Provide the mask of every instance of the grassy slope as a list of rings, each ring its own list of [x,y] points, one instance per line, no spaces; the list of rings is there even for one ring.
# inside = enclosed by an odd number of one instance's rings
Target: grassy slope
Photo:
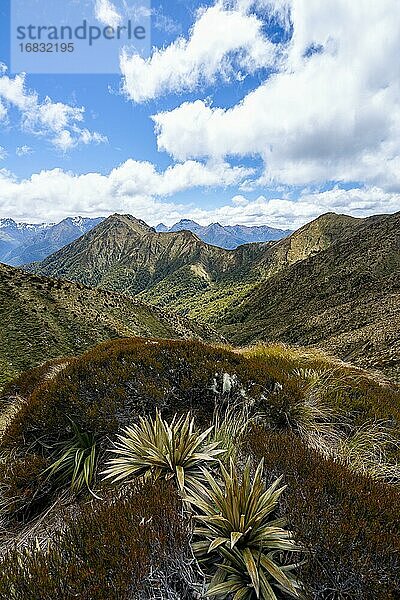
[[[368,219],[349,234],[338,240],[330,247],[314,256],[294,264],[257,286],[242,304],[232,309],[225,319],[221,329],[228,338],[240,344],[263,339],[275,340],[306,345],[322,346],[346,359],[355,361],[364,366],[382,369],[394,376],[400,373],[400,284],[398,276],[400,269],[400,212],[395,215]]]
[[[155,307],[150,307],[133,299],[104,291],[87,288],[83,285],[52,280],[44,277],[29,275],[19,270],[0,265],[0,388],[17,373],[50,359],[64,355],[82,351],[95,344],[107,339],[137,335],[171,338],[176,337],[192,337],[216,339],[211,329],[191,323],[184,318],[166,313]]]
[[[359,219],[329,213],[304,226],[289,237],[276,243],[247,245],[231,252],[208,246],[189,233],[159,234],[131,217],[116,215],[76,242],[34,268],[42,271],[85,281],[108,288],[137,293],[146,302],[213,324],[230,340],[236,343],[247,343],[259,340],[278,340],[305,345],[319,345],[340,356],[368,367],[379,368],[395,378],[399,373],[400,339],[400,311],[397,278],[399,270],[399,215]]]
[[[170,233],[157,233],[143,222],[128,215],[113,215],[84,236],[49,257],[41,263],[28,267],[41,274],[60,277],[116,291],[120,291],[134,295],[168,277],[185,265],[203,263],[210,276],[215,272],[221,272],[235,264],[235,253],[207,245],[189,231]]]

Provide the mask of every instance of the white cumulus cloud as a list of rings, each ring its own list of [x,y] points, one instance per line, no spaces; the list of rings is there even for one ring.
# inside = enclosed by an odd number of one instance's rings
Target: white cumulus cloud
[[[55,147],[65,152],[81,144],[98,143],[107,143],[107,138],[99,133],[90,131],[82,126],[85,111],[84,107],[76,107],[60,102],[54,102],[49,96],[40,101],[37,91],[27,90],[24,73],[10,78],[3,69],[0,73],[0,119],[2,114],[2,108],[8,113],[12,107],[19,112],[21,125],[24,130],[30,133],[48,138]]]
[[[105,175],[96,172],[78,175],[58,169],[33,174],[30,178],[19,180],[7,171],[0,169],[0,217],[11,217],[19,221],[41,222],[45,220],[56,221],[71,215],[94,216],[106,216],[114,212],[129,213],[153,225],[163,222],[170,226],[182,218],[191,218],[204,225],[214,222],[223,224],[268,225],[284,229],[295,229],[326,212],[337,212],[362,217],[378,213],[391,213],[400,210],[400,194],[383,190],[377,187],[355,187],[348,190],[337,186],[325,192],[304,192],[296,199],[277,196],[268,199],[263,195],[253,198],[237,195],[219,207],[207,209],[191,204],[180,203],[173,199],[174,194],[195,188],[207,188],[235,186],[250,174],[247,169],[230,167],[227,163],[205,164],[192,161],[170,167],[163,171],[158,171],[151,163],[128,160]]]
[[[263,22],[254,14],[248,14],[236,7],[228,8],[221,0],[214,5],[199,12],[198,17],[187,38],[181,37],[165,48],[155,50],[148,60],[126,50],[122,52],[120,63],[123,80],[123,89],[127,96],[137,103],[156,98],[165,93],[190,91],[196,89],[199,85],[212,83],[219,77],[224,79],[241,78],[243,73],[252,73],[260,68],[273,64],[276,59],[277,47],[266,38],[262,30]]]
[[[400,194],[388,192],[376,187],[353,188],[348,190],[337,186],[325,192],[304,192],[297,200],[279,197],[267,198],[262,195],[253,200],[240,196],[233,197],[231,204],[216,209],[210,213],[203,211],[194,211],[191,215],[205,222],[216,221],[222,224],[267,225],[284,229],[296,229],[327,212],[334,212],[338,214],[345,214],[357,217],[367,217],[375,214],[392,213],[400,211]]]
[[[252,172],[248,169],[239,167],[231,167],[226,163],[214,163],[204,164],[193,161],[171,166],[164,171],[157,171],[153,163],[130,160],[113,169],[108,175],[93,173],[78,175],[58,169],[33,174],[30,178],[19,181],[9,173],[0,170],[0,216],[11,216],[19,220],[33,219],[41,221],[45,218],[53,222],[68,215],[80,214],[85,216],[108,214],[116,211],[131,213],[152,223],[158,223],[160,216],[180,219],[186,207],[162,199],[182,191],[195,188],[222,187],[237,185]]]
[[[327,181],[360,181],[390,190],[400,190],[400,83],[398,61],[400,52],[398,0],[361,0],[355,3],[344,0],[289,0],[285,2],[275,2],[275,7],[283,11],[289,8],[293,33],[278,71],[231,108],[217,107],[201,99],[183,104],[175,109],[154,116],[159,149],[166,151],[176,159],[185,160],[191,158],[260,155],[265,163],[265,175],[259,183],[281,182],[292,186]],[[243,0],[242,5],[246,10],[256,2]]]

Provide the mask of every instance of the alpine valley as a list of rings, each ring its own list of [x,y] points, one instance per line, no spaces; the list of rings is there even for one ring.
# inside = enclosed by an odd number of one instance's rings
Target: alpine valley
[[[0,600],[400,600],[400,0],[62,0],[0,1]]]
[[[399,375],[400,360],[400,213],[361,219],[328,213],[279,241],[243,245],[234,250],[227,250],[206,244],[190,230],[158,232],[130,215],[113,215],[73,242],[41,262],[29,265],[25,269],[38,274],[79,282],[89,286],[122,293],[193,319],[210,324],[231,343],[247,344],[262,341],[277,341],[324,348],[345,360],[350,360],[362,366],[379,369],[390,375]]]

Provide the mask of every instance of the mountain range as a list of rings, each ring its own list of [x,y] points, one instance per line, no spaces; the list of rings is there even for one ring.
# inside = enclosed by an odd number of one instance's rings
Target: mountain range
[[[59,223],[44,223],[38,224],[18,223],[11,219],[0,219],[0,262],[13,266],[18,266],[29,263],[43,260],[48,256],[82,236],[104,220],[104,218],[85,218],[79,217],[67,217]],[[224,248],[233,249],[250,242],[260,242],[280,239],[291,233],[290,231],[275,229],[267,226],[249,227],[237,225],[233,226],[222,226],[217,223],[203,227],[193,221],[184,219],[170,228],[160,224],[155,231],[164,232],[176,232],[184,230],[192,231],[201,239],[207,243]]]
[[[42,260],[62,247],[73,241],[101,222],[103,218],[96,218],[92,219],[79,217],[69,217],[57,224],[51,223],[34,224],[18,223],[11,219],[0,219],[0,262],[15,266]]]
[[[265,340],[274,340],[305,345],[316,345],[334,352],[344,359],[351,359],[360,365],[382,369],[391,374],[398,374],[400,362],[400,294],[398,273],[400,269],[399,213],[362,219],[328,213],[306,225],[288,237],[278,241],[244,245],[234,250],[227,250],[208,245],[188,230],[158,233],[143,222],[129,215],[113,215],[77,240],[40,263],[26,267],[31,271],[137,296],[144,301],[209,323],[233,343],[249,343]]]
[[[292,230],[283,230],[274,228],[267,226],[255,226],[251,227],[242,225],[224,226],[218,223],[213,223],[207,226],[202,226],[194,221],[187,219],[183,219],[169,228],[161,223],[155,228],[157,232],[176,232],[184,230],[188,230],[194,233],[206,243],[227,249],[234,249],[241,245],[254,242],[276,241],[291,234]]]

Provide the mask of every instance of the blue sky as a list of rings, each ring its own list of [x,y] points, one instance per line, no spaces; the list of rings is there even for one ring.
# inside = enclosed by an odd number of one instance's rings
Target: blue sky
[[[363,0],[356,10],[343,0],[328,0],[323,5],[315,0],[174,0],[154,0],[150,12],[152,52],[146,59],[129,52],[121,61],[121,73],[113,75],[25,75],[9,72],[9,0],[3,0],[0,10],[0,62],[4,65],[0,80],[0,216],[29,221],[57,220],[74,213],[93,216],[127,211],[154,224],[191,216],[204,224],[213,221],[295,227],[329,210],[361,216],[400,209],[399,150],[400,115],[397,64],[399,41],[393,23],[397,10],[395,0]],[[92,0],[104,8],[110,9],[111,0]],[[121,13],[122,2],[113,7]]]

